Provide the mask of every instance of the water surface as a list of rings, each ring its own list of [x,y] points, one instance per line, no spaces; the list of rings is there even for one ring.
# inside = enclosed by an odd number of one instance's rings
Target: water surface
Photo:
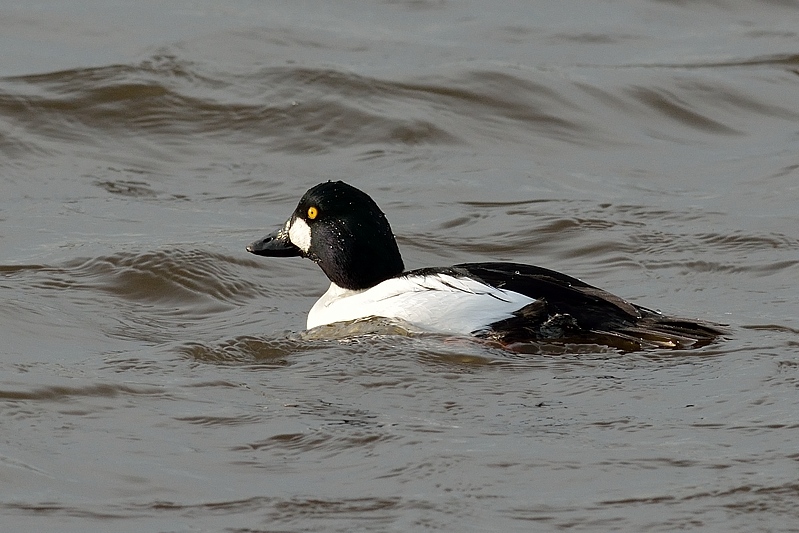
[[[797,313],[799,70],[796,2],[614,2],[236,2],[121,3],[71,0],[0,7],[0,243],[0,514],[8,531],[552,531],[796,531],[799,319]],[[550,347],[541,353],[513,353],[464,338],[372,336],[341,340],[304,335],[305,314],[328,284],[316,266],[300,259],[265,259],[246,254],[244,245],[283,223],[306,188],[326,179],[343,179],[369,192],[388,214],[408,268],[472,261],[513,260],[561,270],[631,300],[669,313],[731,324],[725,341],[698,350],[621,353],[599,347]]]

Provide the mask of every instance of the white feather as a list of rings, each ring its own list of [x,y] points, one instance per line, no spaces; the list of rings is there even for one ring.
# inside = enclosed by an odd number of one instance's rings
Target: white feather
[[[536,300],[520,294],[491,287],[474,279],[441,274],[434,275],[392,278],[366,290],[358,291],[346,290],[332,283],[328,290],[315,304],[309,313],[307,323],[308,329],[323,325],[369,317],[399,318],[426,331],[459,334],[468,334],[483,329],[489,324],[512,316],[513,312]]]
[[[305,253],[308,253],[311,245],[311,230],[307,223],[302,218],[296,218],[291,224],[288,230],[288,235],[291,242]]]

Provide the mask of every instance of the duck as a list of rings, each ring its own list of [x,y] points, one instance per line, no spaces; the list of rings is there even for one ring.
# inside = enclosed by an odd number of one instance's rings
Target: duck
[[[282,227],[245,247],[249,253],[269,257],[300,257],[310,259],[320,267],[330,282],[329,288],[313,305],[307,316],[306,329],[377,318],[408,325],[420,332],[472,337],[510,347],[527,343],[598,344],[626,350],[701,347],[714,341],[724,332],[720,325],[704,321],[672,317],[636,304],[568,275],[542,267],[512,262],[478,262],[406,270],[393,232],[385,214],[368,194],[342,181],[327,181],[310,188],[301,198],[295,210]]]

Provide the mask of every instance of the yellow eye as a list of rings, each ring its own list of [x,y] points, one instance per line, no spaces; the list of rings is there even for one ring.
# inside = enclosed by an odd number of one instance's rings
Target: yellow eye
[[[316,218],[318,214],[318,210],[316,207],[312,206],[308,208],[307,213],[307,217],[312,220]]]

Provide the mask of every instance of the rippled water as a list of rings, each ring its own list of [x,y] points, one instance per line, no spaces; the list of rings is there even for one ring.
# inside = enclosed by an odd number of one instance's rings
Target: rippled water
[[[799,231],[799,4],[792,2],[425,2],[140,2],[128,4],[73,0],[0,7],[0,244],[0,511],[3,531],[544,531],[797,531],[799,395]],[[409,268],[485,260],[515,260],[561,270],[648,307],[731,325],[727,339],[700,350],[621,353],[598,347],[547,347],[540,353],[511,353],[467,339],[369,335],[340,341],[302,333],[306,312],[328,283],[308,260],[254,258],[243,246],[284,221],[305,189],[325,179],[343,179],[369,192],[388,214]]]

